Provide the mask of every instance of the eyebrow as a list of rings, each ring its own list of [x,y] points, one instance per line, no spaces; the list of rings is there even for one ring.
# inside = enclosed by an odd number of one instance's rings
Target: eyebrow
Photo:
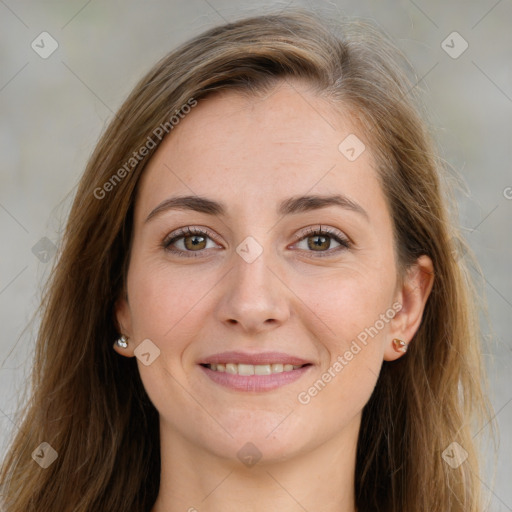
[[[369,220],[368,214],[360,205],[344,195],[340,194],[334,195],[311,195],[291,197],[281,202],[277,210],[280,215],[287,215],[316,210],[332,206],[337,206],[357,213]],[[165,200],[158,205],[150,212],[145,221],[146,222],[164,212],[171,210],[190,210],[211,215],[222,216],[226,215],[226,208],[222,203],[202,197],[189,195],[172,197]]]

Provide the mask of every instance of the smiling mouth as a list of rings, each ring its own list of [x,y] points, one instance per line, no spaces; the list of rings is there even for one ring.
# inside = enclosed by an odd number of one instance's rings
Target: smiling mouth
[[[269,375],[293,371],[307,366],[311,366],[311,364],[297,365],[276,363],[272,364],[264,364],[260,365],[228,363],[224,364],[200,364],[204,367],[216,372],[233,374],[234,375],[246,376],[257,375]]]

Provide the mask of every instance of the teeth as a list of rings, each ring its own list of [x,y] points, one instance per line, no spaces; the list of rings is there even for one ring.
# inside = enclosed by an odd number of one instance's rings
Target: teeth
[[[225,369],[226,373],[235,374],[239,373],[238,372],[238,369],[236,365],[231,363],[229,363],[225,365]]]
[[[228,363],[224,364],[211,364],[207,365],[211,370],[246,376],[255,375],[269,375],[275,373],[289,372],[295,369],[301,368],[301,365],[283,364],[280,363],[261,365],[241,364]]]
[[[272,366],[270,365],[254,365],[254,374],[259,375],[270,375],[272,372]],[[239,373],[242,374],[242,372]]]
[[[239,364],[237,365],[233,364],[233,366],[236,370],[236,366],[238,366],[238,374],[241,375],[246,375],[246,376],[255,374],[255,365],[243,364]],[[259,365],[262,366],[264,365]]]

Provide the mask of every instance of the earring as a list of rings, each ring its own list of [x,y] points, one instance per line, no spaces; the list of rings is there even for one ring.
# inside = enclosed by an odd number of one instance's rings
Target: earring
[[[127,344],[128,338],[123,335],[121,335],[116,341],[117,346],[123,348],[127,348],[128,346],[128,342]]]
[[[395,351],[404,353],[407,352],[408,347],[406,342],[397,338],[396,338],[391,342],[393,342],[393,346]]]

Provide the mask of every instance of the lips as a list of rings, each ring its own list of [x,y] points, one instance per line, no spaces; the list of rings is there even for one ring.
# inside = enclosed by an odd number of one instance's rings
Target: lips
[[[297,380],[309,370],[313,364],[306,360],[289,354],[278,352],[268,352],[256,354],[250,354],[239,352],[224,352],[207,357],[199,364],[205,375],[218,384],[236,391],[245,391],[260,392],[272,390]]]

